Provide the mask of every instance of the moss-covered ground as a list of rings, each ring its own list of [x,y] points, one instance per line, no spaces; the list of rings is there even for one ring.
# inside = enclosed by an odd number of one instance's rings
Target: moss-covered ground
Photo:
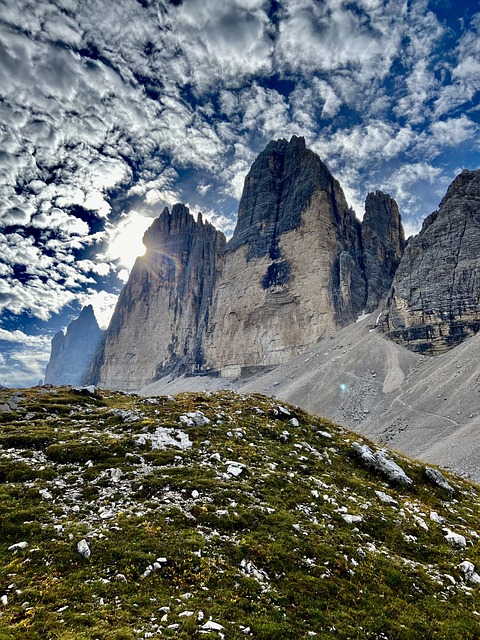
[[[366,440],[330,422],[263,396],[243,396],[228,392],[147,398],[105,391],[89,392],[67,388],[36,388],[20,391],[13,410],[0,411],[0,640],[132,640],[136,638],[254,638],[258,640],[317,638],[440,639],[480,639],[480,584],[459,565],[468,559],[480,573],[480,500],[478,486],[444,473],[455,490],[453,497],[427,480],[422,463],[389,453],[413,480],[411,488],[398,488],[359,465],[350,445]],[[14,391],[0,389],[0,405],[7,402]],[[448,540],[448,531],[462,537],[456,543]],[[80,541],[89,552],[79,553]]]

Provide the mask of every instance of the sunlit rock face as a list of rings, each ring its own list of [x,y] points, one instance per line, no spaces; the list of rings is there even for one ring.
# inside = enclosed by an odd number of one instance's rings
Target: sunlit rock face
[[[437,354],[455,346],[480,330],[480,170],[472,171],[464,170],[451,184],[437,211],[427,217],[419,234],[409,242],[395,276],[386,311],[381,319],[381,327],[388,337],[416,351]]]
[[[272,141],[254,163],[246,178],[234,234],[227,246],[224,266],[215,292],[209,329],[205,343],[206,360],[209,367],[226,375],[236,375],[246,368],[283,363],[323,337],[352,321],[364,308],[366,297],[366,285],[363,271],[360,224],[347,203],[341,187],[317,155],[305,147],[304,139],[294,136],[289,142],[282,140]]]
[[[176,204],[170,213],[166,208],[145,235],[146,255],[138,260],[120,297],[109,328],[91,368],[90,382],[121,390],[136,390],[165,375],[213,373],[228,377],[248,374],[260,368],[284,363],[308,347],[353,321],[366,307],[368,287],[362,239],[362,226],[347,203],[340,185],[317,155],[306,148],[304,139],[295,136],[290,140],[273,140],[257,158],[246,178],[234,235],[229,242],[208,223],[193,218],[185,206]],[[387,294],[393,275],[385,276],[382,263],[403,249],[403,234],[396,204],[378,191],[368,214],[365,236],[372,259],[368,263],[374,285],[371,289],[379,298]]]
[[[70,323],[65,334],[61,330],[52,338],[50,359],[46,369],[45,378],[45,384],[61,385],[66,384],[79,385],[84,383],[92,359],[100,343],[104,332],[98,326],[92,306],[88,305],[82,309],[79,317]]]
[[[375,310],[379,305],[381,300],[389,290],[405,248],[405,238],[397,203],[387,194],[380,191],[367,194],[365,205],[365,212],[362,225],[363,260],[367,285],[367,296],[365,312],[369,313]]]
[[[198,371],[204,364],[202,341],[208,320],[211,298],[218,275],[219,263],[225,244],[225,237],[199,215],[196,221],[184,205],[176,204],[170,212],[166,207],[143,237],[147,250],[145,256],[138,258],[120,296],[102,347],[97,355],[90,380],[104,387],[125,390],[135,390],[164,375]]]

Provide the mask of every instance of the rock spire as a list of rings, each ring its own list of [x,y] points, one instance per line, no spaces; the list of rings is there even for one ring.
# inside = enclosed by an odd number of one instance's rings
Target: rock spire
[[[45,378],[45,384],[61,385],[62,384],[79,385],[84,383],[91,362],[101,341],[103,332],[99,327],[94,314],[93,307],[89,305],[83,308],[78,318],[69,324],[65,334],[61,331],[55,334],[51,343],[51,353],[49,362],[46,369]]]

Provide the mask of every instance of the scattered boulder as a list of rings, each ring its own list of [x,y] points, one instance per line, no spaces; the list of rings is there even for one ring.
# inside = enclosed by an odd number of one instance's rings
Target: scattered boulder
[[[179,421],[186,426],[204,426],[210,424],[210,420],[200,411],[191,412],[184,414],[179,417]]]
[[[442,529],[445,533],[445,539],[453,546],[461,548],[465,548],[467,544],[466,538],[463,535],[454,533],[454,532],[447,528]]]
[[[452,496],[454,492],[454,489],[447,481],[440,471],[429,467],[424,468],[424,474],[428,480],[429,480],[435,485],[445,490]]]
[[[475,567],[473,563],[467,560],[460,563],[459,567],[458,567],[463,574],[465,581],[470,582],[474,584],[480,584],[480,575],[475,572]]]
[[[412,479],[405,473],[401,467],[388,457],[385,453],[380,451],[374,452],[367,445],[363,445],[355,441],[352,445],[353,450],[362,464],[387,478],[390,483],[406,487],[410,487],[413,483]]]
[[[16,543],[8,547],[9,552],[10,551],[14,551],[23,550],[27,548],[28,547],[28,543],[25,541],[21,541],[23,542]]]
[[[84,558],[89,559],[91,555],[91,551],[87,542],[85,539],[83,539],[77,543],[77,549],[78,553],[84,557]]]

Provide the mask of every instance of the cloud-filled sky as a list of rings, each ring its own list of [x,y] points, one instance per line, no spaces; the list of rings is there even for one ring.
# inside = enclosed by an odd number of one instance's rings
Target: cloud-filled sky
[[[436,208],[450,182],[463,168],[476,169],[480,164],[480,8],[470,0],[114,0],[0,0],[0,385],[19,386],[35,384],[43,377],[51,337],[76,317],[84,304],[93,303],[98,320],[105,326],[136,254],[142,253],[142,233],[165,206],[181,200],[231,235],[245,175],[253,160],[270,139],[302,134],[340,181],[350,203],[361,218],[365,194],[380,187],[397,199],[408,234],[417,232],[423,218]]]

